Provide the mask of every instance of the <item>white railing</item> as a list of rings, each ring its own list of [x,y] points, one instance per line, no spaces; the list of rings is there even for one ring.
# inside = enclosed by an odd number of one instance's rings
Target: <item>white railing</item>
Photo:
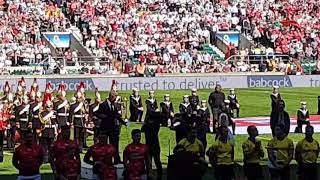
[[[274,60],[283,61],[285,62],[289,60],[290,59],[289,55],[256,55],[245,55],[247,56],[239,55],[232,55],[226,59],[226,62],[233,62],[237,60],[243,60],[249,64],[253,62],[259,62],[257,63],[263,62],[267,60]]]

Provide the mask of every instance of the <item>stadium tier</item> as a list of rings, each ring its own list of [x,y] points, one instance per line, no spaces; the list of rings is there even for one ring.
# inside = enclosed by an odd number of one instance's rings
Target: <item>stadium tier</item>
[[[132,76],[151,76],[157,73],[196,73],[219,72],[283,72],[289,74],[309,74],[318,72],[318,27],[316,14],[318,10],[316,2],[306,3],[300,0],[288,1],[220,1],[198,0],[182,1],[170,0],[166,1],[158,0],[84,1],[54,1],[50,2],[40,1],[25,2],[24,0],[15,0],[9,1],[3,0],[1,4],[1,41],[0,64],[2,68],[3,74],[25,75],[30,74],[80,74],[84,73],[99,74],[107,74],[126,73]],[[33,66],[32,70],[22,67],[18,70],[10,70],[9,66]],[[66,70],[64,66],[76,66],[71,70]]]
[[[320,32],[320,2],[313,0],[115,0],[0,0],[0,88],[3,92],[0,98],[0,179],[37,180],[46,179],[69,180],[91,179],[96,180],[201,180],[257,180],[261,179],[302,180],[319,180],[317,162],[320,150],[318,141],[320,137],[320,96],[317,88],[320,87]]]

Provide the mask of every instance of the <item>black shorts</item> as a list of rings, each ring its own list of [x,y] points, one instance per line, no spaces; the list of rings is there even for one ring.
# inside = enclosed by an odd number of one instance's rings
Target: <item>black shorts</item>
[[[298,173],[299,179],[311,180],[316,179],[317,179],[318,175],[317,177],[317,164],[315,163],[302,163],[304,164],[299,164],[298,169]]]
[[[219,165],[215,166],[214,173],[215,171],[215,178],[218,180],[232,180],[234,177],[234,166],[233,164],[231,165]]]
[[[4,131],[0,131],[0,146],[3,146],[4,136]]]
[[[235,124],[233,120],[232,120],[230,117],[228,121],[229,121],[228,124],[229,122],[229,126],[231,126]]]
[[[291,179],[290,178],[290,166],[288,165],[284,167],[285,168],[279,169],[269,168],[269,172],[272,179],[278,179],[276,178],[283,180]]]
[[[244,163],[244,168],[243,166],[245,175],[246,176],[248,180],[252,180],[261,179],[263,178],[262,173],[262,169],[260,164],[258,163]]]

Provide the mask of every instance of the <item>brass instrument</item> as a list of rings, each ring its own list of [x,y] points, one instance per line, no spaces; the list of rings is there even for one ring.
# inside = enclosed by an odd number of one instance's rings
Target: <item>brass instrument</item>
[[[127,102],[128,104],[128,100],[125,96],[123,100],[124,101],[123,106],[125,115],[125,119],[127,122],[128,118],[128,107],[127,109],[128,105]]]
[[[120,105],[121,117],[126,110],[126,105],[127,99],[125,98],[120,97],[122,96],[117,96],[115,102],[119,104]]]
[[[5,95],[1,97],[0,98],[0,103],[5,103],[7,99],[7,96]]]
[[[43,112],[46,110],[42,108],[39,112],[38,114],[39,118],[40,121],[43,127],[40,129],[44,130],[44,126],[47,125],[49,125],[51,123],[51,119],[49,117],[47,120],[43,118],[45,117],[42,116],[42,112]]]
[[[65,113],[69,113],[70,109],[70,105],[69,102],[65,105],[64,110],[65,108]],[[66,115],[65,117],[65,121],[67,124],[68,120],[68,118]]]
[[[85,114],[85,127],[87,128],[89,124],[89,119],[90,121],[89,116],[90,107],[89,104],[87,100],[86,99],[83,107],[84,109],[83,113]]]
[[[15,105],[12,103],[8,102],[8,106],[7,109],[8,113],[13,114],[14,114]]]
[[[22,100],[21,97],[16,96],[13,103],[17,106],[20,106],[22,104]]]

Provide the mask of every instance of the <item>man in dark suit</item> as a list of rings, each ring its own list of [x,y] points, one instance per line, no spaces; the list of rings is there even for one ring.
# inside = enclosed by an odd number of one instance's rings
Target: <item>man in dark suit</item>
[[[213,131],[217,130],[215,129],[219,118],[220,113],[222,112],[222,108],[224,107],[225,94],[222,91],[221,85],[217,84],[215,88],[215,92],[214,90],[209,96],[208,102],[210,106],[212,114],[213,114],[213,128],[212,126]]]
[[[116,91],[111,91],[108,98],[104,102],[99,105],[99,109],[95,112],[95,116],[101,120],[99,130],[100,133],[103,133],[107,135],[107,139],[109,143],[113,145],[116,149],[115,164],[119,164],[121,162],[119,154],[119,138],[121,126],[121,124],[127,125],[126,124],[121,118],[121,110],[120,106],[121,106],[119,103],[115,102],[117,95]]]
[[[290,128],[290,119],[289,115],[285,110],[285,103],[283,100],[279,100],[277,105],[276,105],[278,109],[272,112],[270,118],[270,124],[273,136],[275,135],[274,132],[275,127],[280,126],[280,125],[284,127],[284,129],[283,130],[286,136],[289,134]]]

